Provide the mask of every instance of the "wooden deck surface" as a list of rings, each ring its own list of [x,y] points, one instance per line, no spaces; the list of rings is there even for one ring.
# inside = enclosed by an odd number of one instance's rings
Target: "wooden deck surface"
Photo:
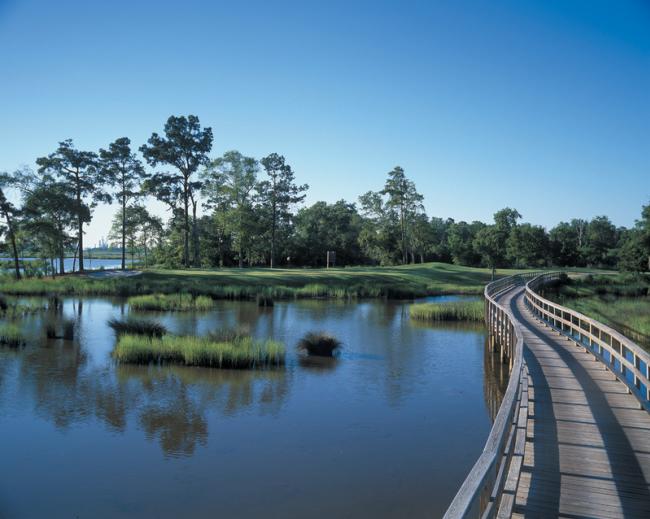
[[[640,409],[638,400],[599,362],[591,355],[536,319],[524,304],[522,288],[503,295],[499,301],[510,308],[522,327],[524,338],[524,356],[529,372],[529,414],[523,464],[516,491],[513,517],[560,517],[576,519],[591,518],[650,518],[650,413]]]

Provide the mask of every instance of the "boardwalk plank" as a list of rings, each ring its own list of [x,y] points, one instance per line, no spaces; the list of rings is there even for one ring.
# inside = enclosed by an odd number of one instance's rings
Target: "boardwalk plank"
[[[509,307],[521,326],[524,338],[524,356],[528,370],[528,423],[521,422],[514,452],[523,454],[512,459],[518,465],[522,460],[520,476],[516,477],[514,471],[520,472],[518,466],[509,471],[508,488],[512,491],[516,482],[516,492],[512,503],[512,495],[504,496],[503,512],[513,507],[512,517],[565,517],[573,519],[593,518],[650,517],[650,415],[639,408],[638,402],[622,383],[591,354],[538,321],[524,305],[522,289],[518,289],[502,295],[499,302]]]

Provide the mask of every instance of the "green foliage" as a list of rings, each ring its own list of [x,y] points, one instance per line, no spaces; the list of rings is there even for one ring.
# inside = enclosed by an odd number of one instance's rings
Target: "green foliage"
[[[309,354],[309,355],[331,357],[337,349],[339,349],[341,345],[341,341],[329,333],[323,332],[315,332],[313,331],[306,334],[299,342],[298,347]]]
[[[424,303],[411,305],[409,309],[410,317],[413,319],[425,321],[469,321],[482,322],[484,319],[484,301],[458,301],[456,302]]]
[[[115,319],[110,319],[107,324],[113,329],[118,336],[127,334],[134,335],[144,335],[150,337],[161,337],[167,333],[166,327],[159,322],[136,318],[132,316],[130,316],[123,320]]]
[[[280,342],[269,340],[262,341],[247,337],[239,337],[229,341],[216,341],[208,337],[184,336],[174,336],[166,335],[161,338],[150,338],[140,335],[121,335],[113,353],[114,358],[121,362],[142,364],[155,363],[171,363],[189,366],[200,366],[218,368],[243,369],[261,369],[283,365],[285,358],[285,348]]]
[[[213,300],[207,296],[197,296],[195,297],[190,294],[179,293],[175,295],[155,294],[129,297],[128,302],[129,306],[134,310],[155,311],[203,311],[211,309],[214,304]]]
[[[92,152],[77,150],[74,146],[72,140],[68,139],[59,143],[58,149],[53,153],[45,157],[38,158],[36,162],[39,167],[38,172],[43,176],[42,181],[47,183],[56,182],[64,189],[70,199],[74,200],[72,208],[75,214],[77,229],[77,239],[79,251],[79,270],[84,271],[83,225],[91,220],[91,209],[99,202],[111,202],[111,197],[104,189],[105,179],[98,169],[98,156]]]

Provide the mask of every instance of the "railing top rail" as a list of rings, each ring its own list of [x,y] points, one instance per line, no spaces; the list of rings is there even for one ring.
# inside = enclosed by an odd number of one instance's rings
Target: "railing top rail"
[[[607,334],[622,344],[636,355],[650,365],[650,353],[637,344],[629,338],[613,328],[573,309],[564,306],[549,300],[545,298],[535,291],[539,284],[545,281],[552,275],[558,275],[558,272],[546,273],[538,275],[526,283],[526,291],[538,299],[545,304],[575,317],[581,321],[586,322]]]
[[[486,301],[500,309],[507,317],[513,327],[516,339],[510,379],[498,412],[483,450],[481,454],[461,486],[445,514],[445,519],[466,518],[474,508],[477,500],[489,477],[491,472],[502,455],[502,448],[509,430],[511,418],[517,402],[518,389],[523,366],[523,337],[520,329],[510,310],[496,301],[495,296],[518,286],[522,286],[525,280],[539,273],[525,273],[506,277],[494,281],[486,285],[484,292]]]

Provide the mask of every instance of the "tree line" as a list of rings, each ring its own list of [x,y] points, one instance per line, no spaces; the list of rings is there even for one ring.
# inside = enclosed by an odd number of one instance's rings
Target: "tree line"
[[[588,266],[643,271],[650,267],[650,204],[642,208],[641,217],[633,228],[615,227],[606,216],[562,222],[547,232],[542,226],[522,222],[518,210],[507,207],[496,212],[492,223],[458,221],[426,216],[422,195],[400,166],[392,169],[380,189],[362,194],[356,204],[341,200],[334,203],[318,202],[300,209],[309,185],[297,183],[293,169],[282,154],[273,153],[258,160],[230,150],[214,160],[209,157],[213,142],[212,129],[201,127],[198,116],[170,116],[161,135],[155,132],[136,152],[127,136],[118,139],[96,152],[78,150],[71,139],[62,141],[53,153],[36,159],[37,168],[0,174],[0,213],[4,252],[12,257],[16,277],[21,278],[20,257],[25,250],[58,265],[58,273],[64,273],[64,257],[73,253],[80,272],[84,270],[84,226],[90,222],[97,203],[118,203],[109,234],[110,243],[122,250],[121,268],[125,268],[128,251],[146,264],[169,267],[276,266],[324,266],[328,250],[337,252],[337,265],[390,265],[432,261],[451,262],[467,266],[504,267]],[[150,196],[166,205],[170,215],[167,221],[149,213],[144,202]],[[5,195],[8,188],[20,191],[20,204],[13,204]]]

